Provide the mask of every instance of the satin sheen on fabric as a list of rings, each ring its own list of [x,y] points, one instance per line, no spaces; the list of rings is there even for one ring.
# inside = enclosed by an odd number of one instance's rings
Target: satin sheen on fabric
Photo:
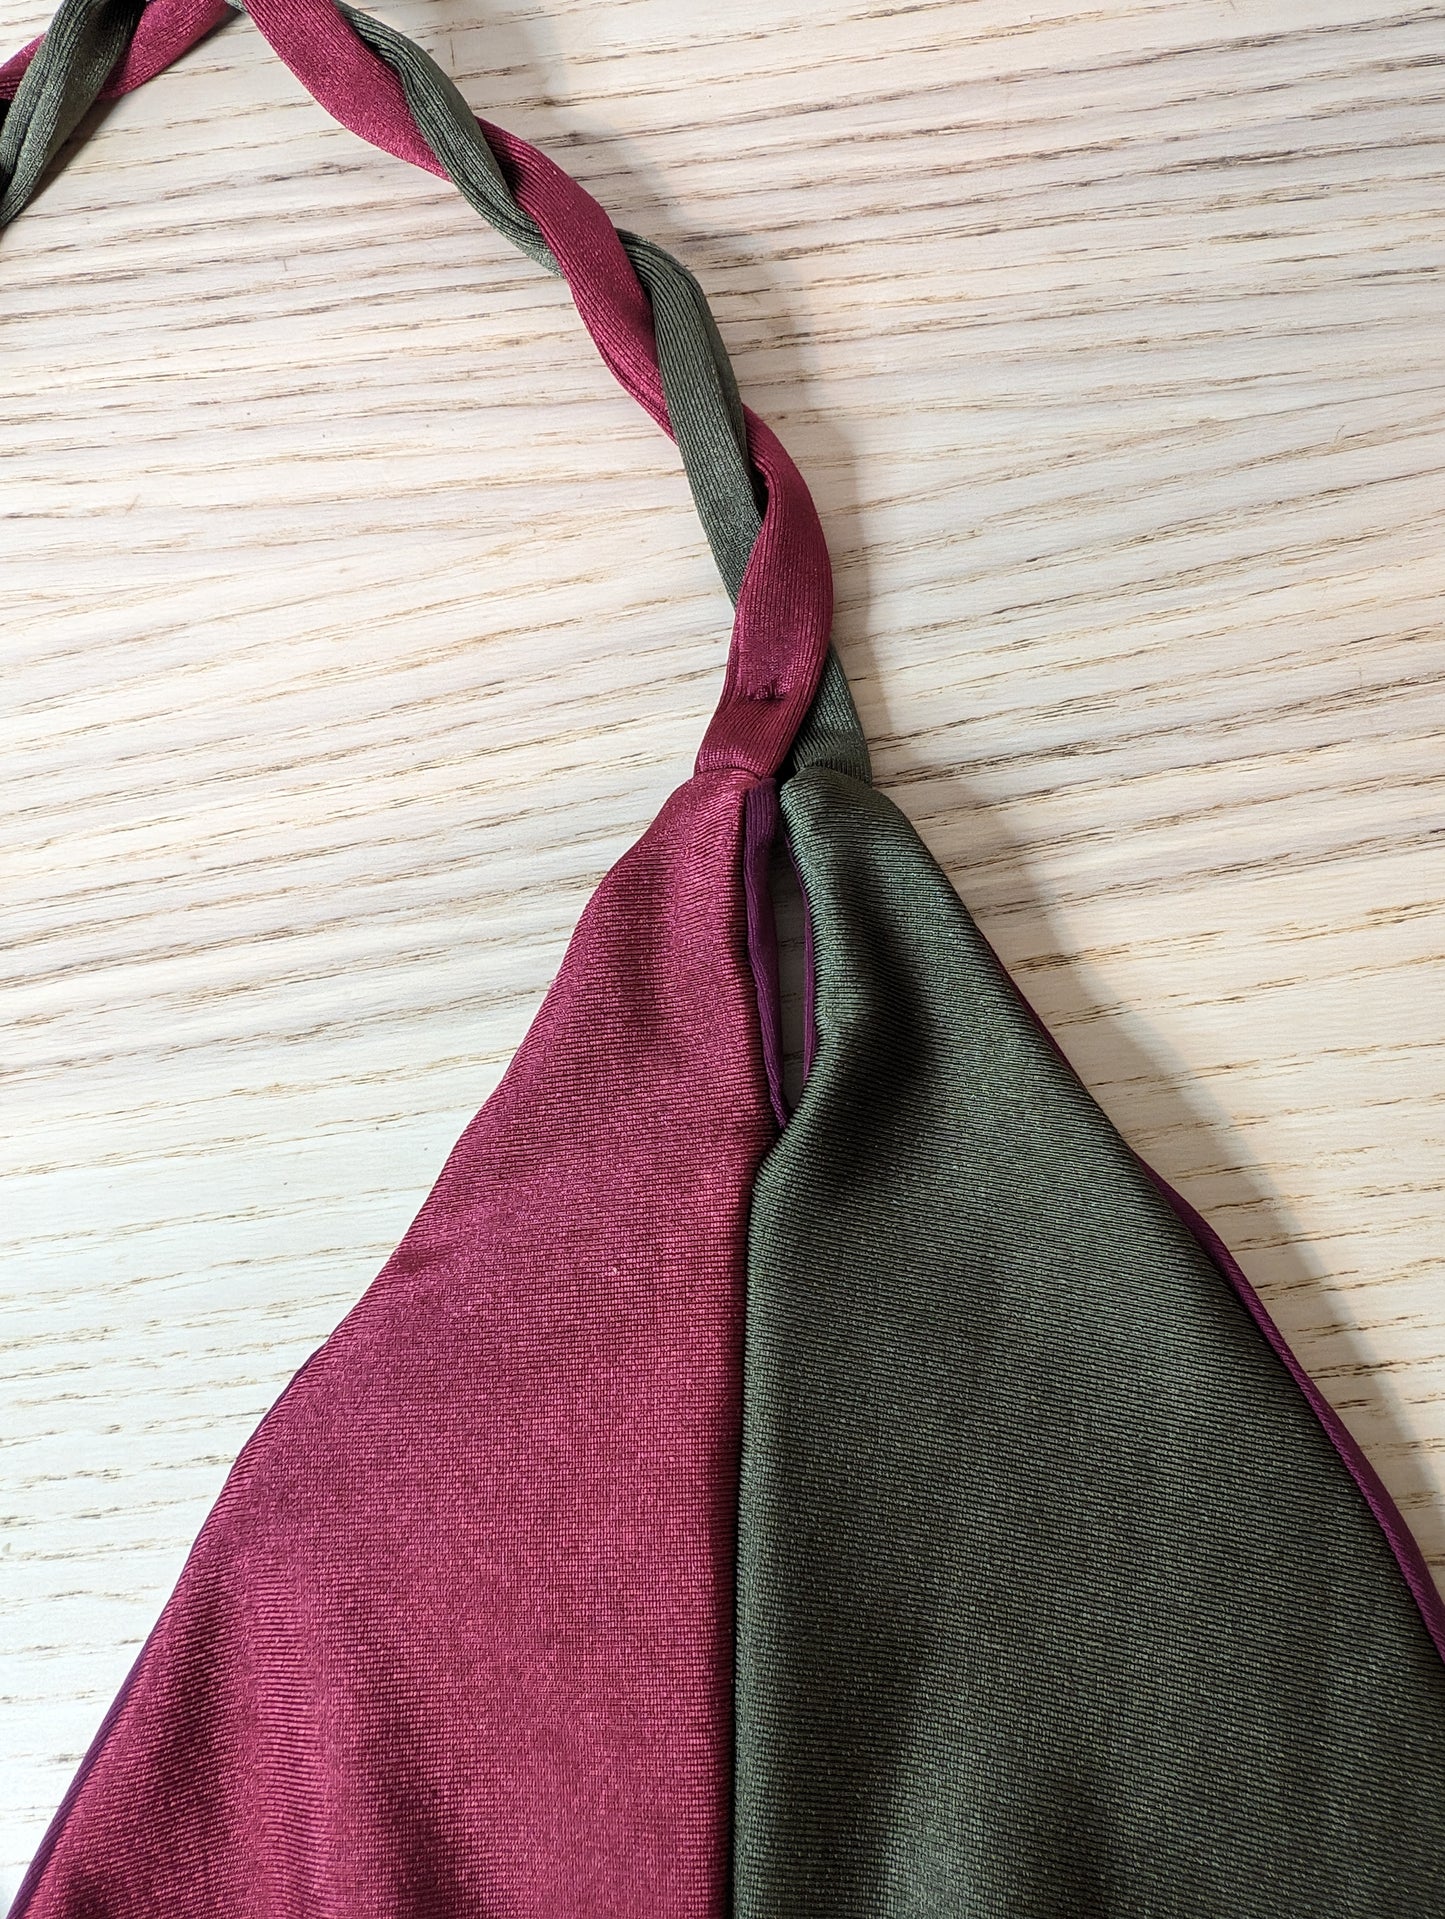
[[[838,701],[826,726],[811,722],[780,791],[783,815],[810,908],[816,964],[817,1054],[800,1106],[758,1177],[751,1228],[739,1544],[735,1912],[745,1919],[1439,1919],[1445,1908],[1445,1618],[1416,1545],[1351,1441],[1294,1375],[1239,1270],[1127,1148],[1036,1021],[903,814],[868,785],[863,740]]]
[[[323,1915],[381,1919],[614,1915],[717,1919],[725,1909],[729,1854],[733,1576],[746,1220],[752,1177],[777,1130],[748,955],[744,822],[776,810],[766,772],[784,756],[824,662],[831,602],[826,548],[807,491],[777,440],[749,417],[747,440],[768,479],[767,507],[711,497],[709,523],[762,521],[746,557],[724,695],[692,778],[591,901],[554,988],[501,1087],[461,1141],[403,1245],[356,1309],[298,1376],[244,1451],[155,1630],[43,1843],[14,1910],[30,1919]],[[722,351],[715,337],[682,342],[657,321],[602,210],[538,154],[497,135],[610,367],[666,425],[664,352],[703,368]],[[360,129],[440,172],[415,128],[393,139],[402,93],[364,45],[328,36],[338,16],[303,0],[269,15],[280,40]],[[142,15],[121,78],[144,80],[220,16],[162,0]],[[84,54],[92,97],[101,84],[94,8],[70,0],[63,43]],[[79,97],[56,64],[20,103],[43,138],[50,100]],[[699,499],[698,450],[734,431],[725,418],[681,443]],[[27,58],[0,69],[0,92],[18,98]],[[725,355],[694,414],[726,398]]]
[[[873,791],[845,680],[830,656],[782,806],[812,910],[820,1048],[801,1108],[758,1173],[751,1227],[737,1696],[737,1912],[966,1915],[966,1919],[1366,1919],[1442,1911],[1442,1608],[1398,1512],[1285,1350],[1228,1254],[1122,1144],[1027,1010],[903,816]],[[652,261],[542,155],[485,129],[613,372],[676,437],[739,615],[725,693],[693,779],[598,893],[533,1033],[376,1286],[293,1386],[247,1450],[32,1874],[30,1912],[109,1913],[721,1913],[726,1903],[726,1701],[743,1230],[752,1175],[784,1115],[765,865],[778,807],[771,783],[827,636],[826,558],[802,481],[760,422],[728,423],[725,355],[664,254]],[[251,0],[258,25],[330,112],[385,149],[451,178],[506,232],[510,215],[464,183],[461,97],[441,98],[395,34],[328,0]],[[115,73],[145,78],[223,14],[196,0],[154,0]],[[745,451],[768,482],[758,515]]]
[[[555,985],[500,1087],[461,1139],[410,1232],[361,1302],[299,1374],[246,1447],[14,1910],[25,1919],[193,1919],[544,1919],[607,1915],[715,1919],[724,1912],[729,1822],[734,1538],[745,1243],[751,1181],[776,1132],[759,1043],[741,877],[747,774],[706,772],[684,786],[588,904]]]

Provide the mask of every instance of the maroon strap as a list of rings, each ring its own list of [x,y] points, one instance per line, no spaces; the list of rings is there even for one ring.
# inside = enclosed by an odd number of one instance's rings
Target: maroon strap
[[[832,611],[831,569],[820,523],[803,479],[772,429],[748,411],[749,452],[768,484],[767,506],[738,600],[722,697],[698,752],[698,771],[734,766],[763,778],[778,770],[813,698],[826,656]],[[608,216],[593,198],[539,150],[487,122],[478,121],[520,204],[542,230],[605,364],[659,425],[670,432],[649,303]],[[249,0],[248,12],[276,52],[333,117],[378,147],[440,177],[445,172],[415,125],[396,76],[356,35],[330,0]],[[150,79],[230,13],[223,0],[153,0],[104,95],[113,97]],[[0,95],[12,96],[34,50],[33,46],[0,67]]]

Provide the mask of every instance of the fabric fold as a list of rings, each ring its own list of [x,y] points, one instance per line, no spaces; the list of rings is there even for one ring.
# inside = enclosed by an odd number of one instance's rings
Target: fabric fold
[[[739,1552],[735,1879],[737,1919],[922,1915],[1044,1919],[1390,1919],[1445,1911],[1445,1671],[1439,1598],[1397,1513],[1312,1402],[1247,1284],[1128,1149],[1033,1017],[903,814],[844,767],[859,760],[847,711],[821,701],[780,797],[814,932],[817,1055],[799,1107],[758,1177],[751,1223]]]

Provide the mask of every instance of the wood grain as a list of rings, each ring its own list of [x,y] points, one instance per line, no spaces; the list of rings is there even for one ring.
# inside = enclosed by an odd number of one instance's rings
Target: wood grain
[[[839,635],[888,790],[908,809],[1124,1134],[1215,1220],[1445,1568],[1445,1315],[1438,1188],[1445,1065],[1441,771],[1445,11],[1342,0],[1024,6],[1021,0],[734,0],[724,19],[670,2],[394,0],[386,16],[427,45],[493,117],[551,149],[623,222],[679,251],[708,286],[748,397],[781,430],[815,489],[838,564]],[[603,372],[559,288],[505,248],[454,196],[332,127],[241,22],[99,122],[0,247],[6,473],[0,571],[5,660],[6,1145],[0,1580],[0,1893],[12,1888],[248,1430],[378,1267],[528,1024],[587,892],[683,777],[720,681],[728,618],[672,452]],[[6,50],[43,24],[34,0],[0,0]]]

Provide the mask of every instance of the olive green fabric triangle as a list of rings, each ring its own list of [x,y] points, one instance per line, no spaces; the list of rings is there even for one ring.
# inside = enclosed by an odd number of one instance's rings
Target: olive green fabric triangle
[[[905,817],[848,771],[836,698],[801,741],[781,807],[814,922],[818,1051],[800,1106],[759,1175],[751,1225],[739,1574],[735,1882],[739,1919],[937,1915],[957,1919],[1386,1919],[1445,1911],[1445,1669],[1385,1535],[1335,1445],[1241,1300],[1043,1034]]]

